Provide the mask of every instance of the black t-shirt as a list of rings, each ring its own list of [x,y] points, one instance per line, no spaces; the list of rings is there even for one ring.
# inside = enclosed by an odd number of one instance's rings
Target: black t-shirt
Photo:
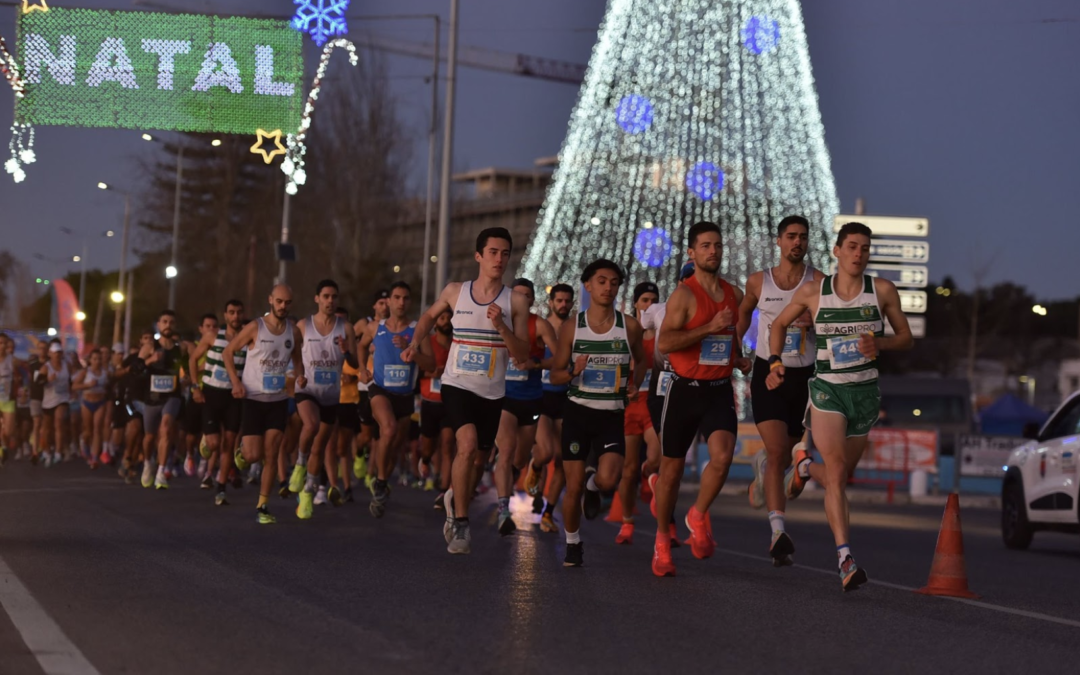
[[[39,359],[36,355],[30,357],[27,366],[31,376],[30,389],[30,398],[34,401],[42,401],[44,396],[44,391],[47,377],[41,374],[40,370],[44,364]]]
[[[117,400],[127,404],[136,401],[144,400],[143,394],[146,388],[147,368],[144,361],[136,354],[126,357],[122,362],[121,367],[128,370],[127,374],[117,380]]]
[[[148,372],[143,376],[145,385],[143,401],[150,405],[162,405],[170,398],[180,397],[179,375],[182,364],[182,351],[180,342],[176,341],[171,348],[166,349],[159,339],[154,348],[163,353],[162,357],[156,362],[146,367]],[[161,391],[168,379],[172,377],[171,386],[171,391]],[[156,387],[160,391],[153,391]]]

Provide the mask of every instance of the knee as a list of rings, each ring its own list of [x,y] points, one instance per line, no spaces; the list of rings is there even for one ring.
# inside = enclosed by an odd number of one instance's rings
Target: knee
[[[388,441],[392,440],[397,432],[397,424],[396,420],[391,419],[379,422],[380,436]]]
[[[848,473],[846,466],[841,462],[837,462],[826,466],[825,473],[825,489],[842,489],[847,485]]]

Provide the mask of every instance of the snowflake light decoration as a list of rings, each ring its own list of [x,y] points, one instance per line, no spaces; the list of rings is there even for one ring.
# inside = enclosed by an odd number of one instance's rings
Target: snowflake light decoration
[[[348,33],[345,15],[351,0],[293,0],[294,4],[298,6],[295,14],[291,21],[292,27],[299,31],[309,33],[316,45],[322,47],[330,38]]]

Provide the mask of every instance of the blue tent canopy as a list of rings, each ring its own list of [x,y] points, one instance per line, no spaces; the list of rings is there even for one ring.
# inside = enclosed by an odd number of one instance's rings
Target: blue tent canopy
[[[980,412],[982,434],[993,435],[1022,436],[1026,425],[1033,424],[1042,425],[1050,415],[1042,410],[1029,405],[1011,393],[1006,393]]]

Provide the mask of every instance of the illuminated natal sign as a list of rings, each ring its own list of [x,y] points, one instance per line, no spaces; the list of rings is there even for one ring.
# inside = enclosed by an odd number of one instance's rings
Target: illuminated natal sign
[[[303,102],[302,36],[285,21],[233,17],[55,8],[19,15],[18,46],[27,95],[16,102],[16,120],[23,123],[253,134],[257,128],[291,130],[299,126]]]

